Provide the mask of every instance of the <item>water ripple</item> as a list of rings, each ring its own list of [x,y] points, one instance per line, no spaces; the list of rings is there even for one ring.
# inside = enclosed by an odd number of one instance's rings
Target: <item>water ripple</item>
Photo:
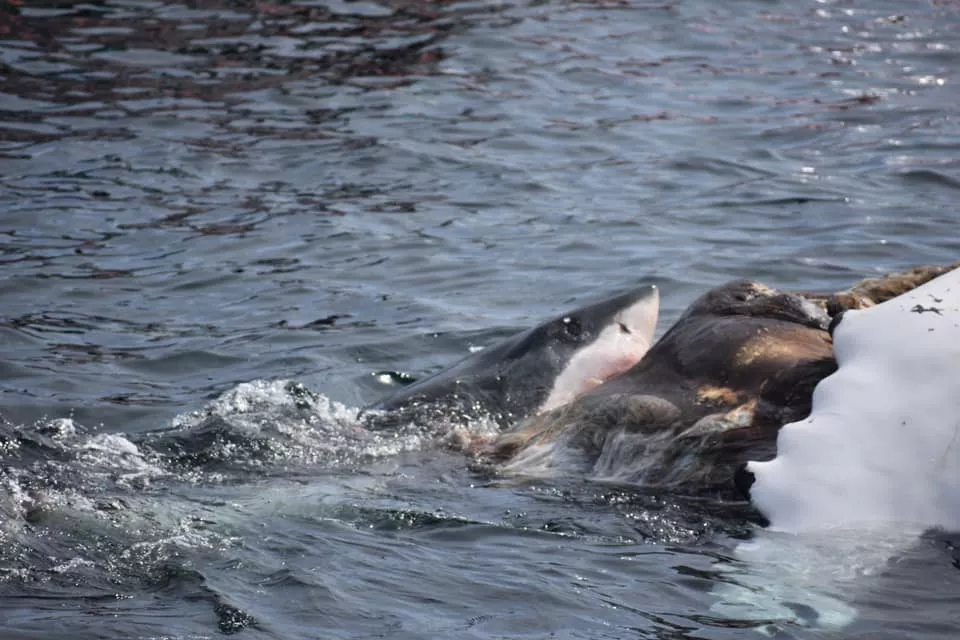
[[[480,346],[592,297],[643,281],[662,287],[662,330],[706,287],[740,276],[803,290],[844,288],[858,278],[918,264],[955,262],[960,119],[957,80],[960,17],[953,3],[600,0],[489,3],[409,0],[282,2],[243,0],[37,0],[0,6],[0,294],[0,413],[2,585],[9,633],[40,638],[66,621],[75,637],[206,637],[216,633],[312,639],[320,628],[337,637],[496,637],[521,634],[578,637],[740,637],[750,622],[705,616],[726,543],[752,526],[742,513],[606,488],[492,486],[457,454],[435,449],[412,427],[394,442],[371,440],[280,399],[224,418],[214,398],[242,396],[253,380],[294,380],[354,409],[385,391],[372,372],[429,373]],[[856,633],[952,638],[958,621],[940,591],[955,584],[951,555],[932,543],[909,557],[870,598]],[[150,467],[144,437],[184,465]],[[350,473],[322,466],[333,458],[357,463]],[[70,437],[63,424],[90,425]],[[193,414],[195,431],[176,431]]]

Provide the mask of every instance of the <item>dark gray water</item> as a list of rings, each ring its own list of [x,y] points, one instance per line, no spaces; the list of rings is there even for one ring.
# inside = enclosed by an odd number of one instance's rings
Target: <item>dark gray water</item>
[[[753,638],[755,622],[715,612],[715,588],[730,578],[715,568],[753,528],[747,508],[581,482],[502,485],[436,442],[437,427],[369,434],[357,423],[356,408],[386,393],[375,372],[430,373],[475,347],[586,300],[643,281],[661,285],[664,329],[693,297],[721,281],[744,276],[795,289],[839,289],[868,274],[957,259],[960,169],[960,7],[955,2],[539,0],[533,2],[173,0],[8,0],[0,3],[0,416],[0,637],[7,638],[391,638]],[[780,619],[781,637],[957,638],[960,580],[949,534],[917,540],[847,595],[858,616],[844,631],[814,630]]]

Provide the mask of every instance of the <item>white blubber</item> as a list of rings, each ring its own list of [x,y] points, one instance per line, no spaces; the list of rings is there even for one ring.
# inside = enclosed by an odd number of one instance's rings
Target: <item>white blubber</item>
[[[845,627],[857,618],[856,597],[927,529],[960,530],[960,270],[951,271],[912,291],[871,308],[846,312],[833,334],[839,370],[816,386],[810,418],[784,426],[779,433],[775,460],[747,464],[754,477],[750,499],[770,520],[770,527],[735,549],[736,562],[722,567],[728,579],[717,586],[715,612],[741,619],[776,620],[824,628]]]
[[[834,333],[834,347],[840,370],[820,383],[814,393],[812,415],[806,420],[784,426],[779,433],[776,458],[768,462],[750,462],[748,468],[756,478],[750,497],[777,530],[794,532],[840,526],[900,523],[904,526],[960,528],[960,270],[953,270],[912,291],[870,309],[846,312]]]

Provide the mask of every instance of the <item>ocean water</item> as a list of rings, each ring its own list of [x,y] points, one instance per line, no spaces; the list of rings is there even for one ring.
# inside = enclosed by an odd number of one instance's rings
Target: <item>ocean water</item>
[[[711,286],[741,276],[792,289],[833,291],[880,272],[957,260],[960,182],[960,8],[955,2],[539,0],[535,2],[160,0],[6,0],[0,11],[0,638],[252,638],[667,638],[822,637],[954,639],[960,630],[957,534],[931,531],[888,555],[882,541],[863,540],[864,555],[885,557],[856,588],[826,594],[857,612],[839,629],[823,628],[805,603],[769,608],[769,620],[716,606],[724,585],[767,586],[783,578],[736,552],[760,527],[750,507],[572,479],[533,483],[502,482],[444,445],[444,424],[369,433],[357,419],[358,409],[391,390],[382,371],[424,376],[478,347],[590,299],[640,282],[660,285],[663,331],[690,301]],[[774,536],[772,553],[803,568],[804,556]]]

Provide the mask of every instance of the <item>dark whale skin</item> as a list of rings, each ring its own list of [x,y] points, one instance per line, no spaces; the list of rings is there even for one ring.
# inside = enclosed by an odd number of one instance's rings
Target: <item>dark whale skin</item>
[[[497,439],[488,453],[495,459],[506,461],[506,472],[524,474],[525,463],[558,467],[570,465],[595,477],[650,486],[675,488],[688,492],[736,492],[733,482],[736,468],[749,459],[768,459],[773,456],[778,427],[809,415],[814,386],[837,368],[829,332],[830,318],[824,310],[803,297],[752,282],[736,281],[711,290],[695,301],[637,365],[566,406],[532,418]]]

